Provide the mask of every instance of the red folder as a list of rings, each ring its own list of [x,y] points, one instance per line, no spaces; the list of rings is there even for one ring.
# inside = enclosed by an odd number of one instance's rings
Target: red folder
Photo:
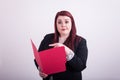
[[[66,65],[65,67],[66,60],[66,56],[64,47],[57,47],[53,48],[38,52],[32,40],[31,41],[33,50],[35,59],[36,59],[37,63],[41,69],[42,71],[43,72],[49,75],[50,74],[52,74],[66,71]]]

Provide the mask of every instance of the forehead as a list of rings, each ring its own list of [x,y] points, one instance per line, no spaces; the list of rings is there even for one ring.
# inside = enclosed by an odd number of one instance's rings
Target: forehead
[[[66,16],[58,16],[57,20],[71,20],[70,17]]]

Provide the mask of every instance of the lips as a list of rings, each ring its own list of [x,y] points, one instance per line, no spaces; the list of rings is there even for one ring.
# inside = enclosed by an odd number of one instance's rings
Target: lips
[[[62,29],[62,31],[65,31],[67,29]]]

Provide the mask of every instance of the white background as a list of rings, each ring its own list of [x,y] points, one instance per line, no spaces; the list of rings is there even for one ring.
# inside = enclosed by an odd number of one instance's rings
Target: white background
[[[67,10],[71,12],[75,20],[76,25],[77,29],[77,34],[82,36],[86,38],[89,51],[88,59],[87,63],[87,67],[83,72],[83,80],[120,80],[120,62],[119,64],[120,58],[120,1],[118,0],[58,0],[47,0],[14,0],[0,0],[0,80],[41,80],[40,76],[39,78],[38,72],[34,64],[33,60],[34,58],[32,49],[30,41],[30,37],[33,40],[37,47],[37,49],[39,45],[45,34],[54,32],[54,18],[56,13],[61,10]]]

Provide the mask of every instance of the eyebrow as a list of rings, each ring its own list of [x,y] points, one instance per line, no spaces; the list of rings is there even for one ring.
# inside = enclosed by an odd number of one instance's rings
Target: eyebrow
[[[69,19],[64,19],[67,20],[71,20]]]
[[[71,20],[69,19],[64,19],[67,20]],[[62,19],[57,19],[60,20]]]

